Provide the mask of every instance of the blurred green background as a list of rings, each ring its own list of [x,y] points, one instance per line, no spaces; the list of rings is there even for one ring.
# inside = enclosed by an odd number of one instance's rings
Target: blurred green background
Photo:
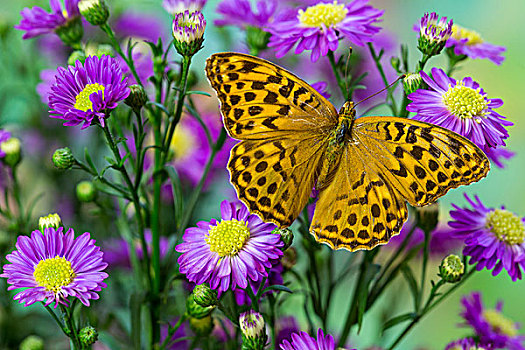
[[[465,205],[463,193],[477,194],[487,206],[496,207],[503,206],[519,215],[525,214],[525,176],[525,126],[522,122],[524,95],[523,83],[525,76],[525,43],[524,26],[525,0],[460,0],[418,1],[410,0],[388,1],[370,0],[372,6],[385,10],[381,27],[394,34],[399,43],[406,43],[410,46],[412,66],[419,57],[416,47],[417,34],[411,28],[425,12],[435,12],[453,19],[455,24],[478,31],[487,42],[506,47],[505,60],[500,67],[487,60],[467,60],[455,74],[455,78],[473,77],[492,98],[502,98],[505,104],[497,111],[516,124],[511,128],[507,148],[517,153],[515,157],[505,163],[505,169],[493,168],[487,178],[476,184],[451,191],[444,199],[440,200],[442,220],[446,222],[451,203]],[[11,130],[23,129],[26,121],[32,116],[41,114],[44,119],[47,106],[42,104],[35,92],[39,71],[44,68],[48,68],[42,58],[27,55],[35,41],[22,41],[22,32],[7,29],[20,22],[20,9],[37,5],[48,8],[47,1],[3,0],[0,11],[0,34],[2,38],[0,54],[0,121]],[[499,299],[505,302],[504,313],[514,320],[525,324],[525,305],[523,298],[525,287],[522,281],[513,283],[504,271],[497,277],[492,277],[489,272],[483,270],[415,327],[399,348],[410,349],[421,347],[429,349],[443,349],[445,344],[454,339],[467,335],[467,329],[458,328],[461,296],[473,290],[482,291],[485,304],[491,308]],[[362,333],[357,339],[357,347],[362,347],[377,344],[374,335],[378,332],[382,319],[382,307],[395,307],[401,313],[404,308],[403,301],[409,302],[409,291],[398,285],[395,299],[385,298],[375,306],[373,312],[365,320]],[[194,67],[204,67],[204,61],[211,53],[231,49],[221,46],[218,40],[219,29],[212,27],[217,0],[209,1],[204,10],[208,25],[204,50],[196,56]],[[163,10],[160,1],[108,0],[109,5],[115,9],[158,15],[159,21],[164,21],[167,33],[171,25],[169,17]],[[345,305],[350,298],[350,286],[338,290],[333,305]],[[301,300],[292,298],[284,305],[293,315]],[[435,57],[426,67],[444,66],[445,61]],[[233,38],[242,37],[238,29],[230,27],[229,32]],[[429,276],[436,276],[438,261],[433,261]],[[393,337],[400,331],[401,326],[388,331],[387,335]],[[343,262],[347,252],[335,252],[339,261]],[[331,327],[338,330],[338,320],[334,319]],[[341,326],[346,312],[341,312]]]

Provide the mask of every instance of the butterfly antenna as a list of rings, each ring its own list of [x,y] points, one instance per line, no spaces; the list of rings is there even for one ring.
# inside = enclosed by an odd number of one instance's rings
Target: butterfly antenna
[[[381,93],[386,90],[387,90],[395,84],[400,80],[405,78],[406,75],[404,74],[400,76],[393,82],[386,87],[371,95],[358,102],[354,104],[354,108],[355,107],[361,103]]]
[[[349,91],[348,84],[348,73],[349,63],[352,52],[352,47],[349,47],[349,53],[346,61],[345,70],[345,76],[344,74],[345,80],[345,89],[347,93]]]

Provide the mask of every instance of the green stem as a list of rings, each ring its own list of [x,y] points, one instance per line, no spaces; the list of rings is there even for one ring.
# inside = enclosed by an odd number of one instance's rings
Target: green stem
[[[394,87],[389,87],[390,85],[387,78],[381,63],[380,60],[381,57],[377,55],[374,48],[372,43],[367,43],[371,55],[381,76],[384,85],[387,90],[387,101],[390,101],[389,107],[390,107],[394,116],[398,116],[397,109],[397,105],[392,92]]]
[[[346,102],[347,101],[352,97],[349,95],[344,82],[339,73],[335,59],[333,51],[329,50],[327,54],[328,57],[333,71],[339,87]]]
[[[74,350],[81,350],[83,347],[79,339],[78,334],[78,330],[73,319],[73,314],[74,308],[73,304],[71,307],[66,307],[60,304],[60,308],[63,314],[66,325],[66,335],[68,335],[73,346]]]
[[[69,337],[67,330],[62,322],[51,308],[43,302],[41,302],[44,307],[49,314],[50,314],[57,324],[61,329],[65,335]]]
[[[420,287],[418,292],[418,296],[416,300],[417,312],[419,310],[423,296],[426,279],[426,273],[429,255],[430,253],[430,245],[429,247],[430,240],[430,236],[431,232],[426,230],[424,232],[423,259],[423,263],[422,265],[421,276]]]
[[[171,338],[180,327],[185,320],[187,319],[187,315],[183,314],[178,320],[176,324],[172,327],[169,328],[168,333],[168,334],[160,346],[161,350],[166,348],[170,342]]]

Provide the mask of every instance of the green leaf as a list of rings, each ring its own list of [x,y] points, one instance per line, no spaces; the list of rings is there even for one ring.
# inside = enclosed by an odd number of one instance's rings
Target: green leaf
[[[94,164],[90,155],[89,154],[87,147],[84,150],[84,155],[85,159],[89,166],[95,174],[98,174],[98,171]]]
[[[173,166],[169,165],[165,167],[165,169],[171,181],[172,188],[173,194],[174,207],[176,227],[181,223],[183,211],[183,198],[181,188],[181,184],[180,179],[177,172]]]
[[[155,105],[156,106],[160,109],[165,112],[167,116],[171,116],[171,114],[167,109],[165,106],[160,103],[152,101],[148,101],[147,104]]]
[[[121,160],[119,164],[118,165],[119,168],[122,168],[124,165],[126,161],[130,156],[130,153],[127,153]]]
[[[369,285],[376,275],[380,270],[380,265],[376,264],[368,264],[362,281],[359,285],[360,289],[359,288],[357,296],[358,326],[358,333],[360,332],[362,324],[363,318],[364,313],[366,309],[368,298]]]
[[[189,95],[193,94],[200,95],[204,95],[210,97],[212,96],[208,93],[203,91],[188,91],[184,94]]]
[[[283,285],[271,285],[264,289],[262,293],[263,294],[269,291],[275,290],[276,291],[281,291],[289,293],[293,293],[294,292],[287,287]]]
[[[417,317],[416,313],[410,312],[412,313],[406,313],[395,317],[391,319],[384,323],[381,333],[382,333],[388,329],[401,323],[406,321],[411,320]]]
[[[133,344],[135,344],[135,350],[141,350],[141,309],[143,304],[145,300],[143,292],[133,292],[130,297],[131,322],[131,336],[133,340]]]
[[[415,309],[417,310],[418,288],[417,282],[412,271],[411,267],[405,264],[401,267],[401,270],[404,277],[407,282],[411,292],[413,298],[414,304]]]

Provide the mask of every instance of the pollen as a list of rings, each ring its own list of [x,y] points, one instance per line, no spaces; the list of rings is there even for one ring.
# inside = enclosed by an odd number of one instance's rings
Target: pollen
[[[521,219],[514,214],[506,210],[496,209],[487,214],[486,221],[486,226],[499,240],[504,242],[509,245],[515,245],[523,243],[525,239],[525,228]]]
[[[63,287],[69,285],[74,279],[75,275],[70,262],[63,257],[56,256],[55,258],[50,258],[42,260],[37,264],[33,273],[35,280],[39,286],[43,287],[48,291],[52,291],[57,294]]]
[[[483,316],[485,319],[491,326],[493,330],[499,333],[502,333],[508,336],[512,337],[517,335],[518,331],[514,322],[503,315],[499,311],[492,309],[488,309],[483,311]]]
[[[458,40],[467,39],[467,45],[475,45],[480,44],[484,41],[480,35],[480,34],[472,30],[467,29],[454,24],[452,27],[452,37]]]
[[[91,94],[95,93],[99,91],[104,91],[105,87],[97,83],[92,84],[87,84],[83,90],[76,96],[76,101],[73,108],[87,112],[88,110],[92,110],[93,106],[92,107],[92,102],[90,99]]]
[[[304,25],[308,27],[322,27],[322,25],[329,27],[333,26],[341,22],[346,16],[348,12],[348,9],[346,9],[344,4],[338,4],[336,0],[332,3],[323,3],[308,7],[306,11],[302,10],[299,10],[298,17],[299,21]]]
[[[481,122],[480,118],[485,115],[488,103],[483,94],[481,94],[480,89],[472,89],[474,88],[464,86],[462,81],[453,87],[449,84],[449,88],[447,92],[444,93],[442,98],[445,105],[450,112],[459,118],[474,118],[477,122]]]
[[[211,251],[218,253],[220,257],[231,256],[235,256],[243,247],[245,243],[250,236],[250,232],[245,222],[234,219],[222,221],[215,226],[211,227],[208,232],[208,236],[205,240],[210,247]]]

